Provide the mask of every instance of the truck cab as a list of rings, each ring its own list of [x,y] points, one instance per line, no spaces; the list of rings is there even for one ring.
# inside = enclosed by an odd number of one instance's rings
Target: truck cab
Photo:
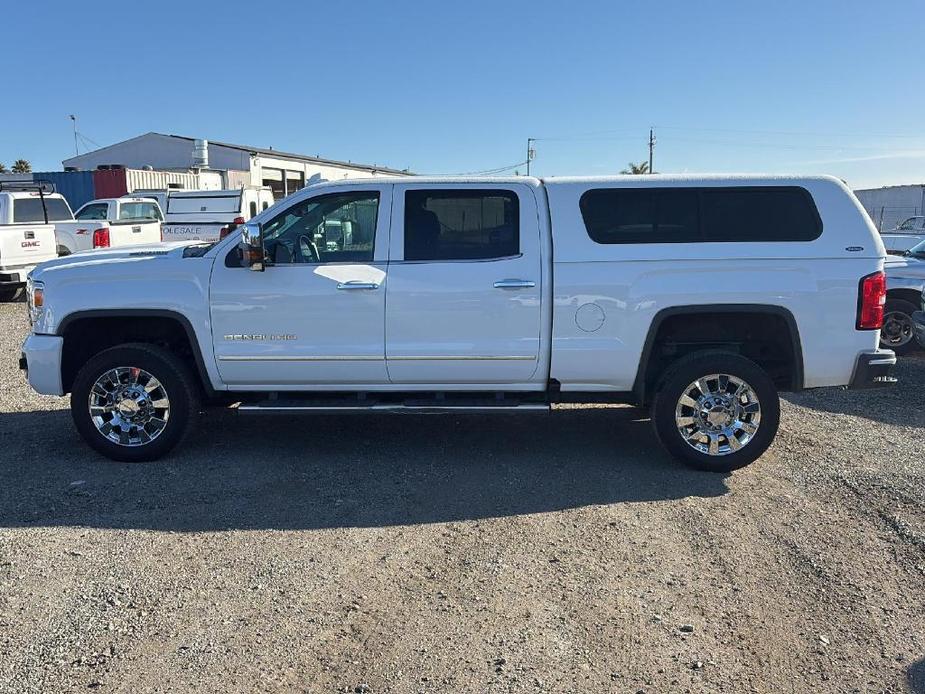
[[[56,257],[54,224],[55,220],[72,218],[70,208],[63,197],[55,193],[52,185],[44,182],[0,182],[0,301],[12,301],[18,298],[26,283],[27,276],[37,264]]]

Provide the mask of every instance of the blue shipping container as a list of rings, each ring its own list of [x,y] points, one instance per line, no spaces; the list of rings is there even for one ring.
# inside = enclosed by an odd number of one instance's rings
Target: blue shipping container
[[[74,212],[82,205],[95,198],[95,191],[93,175],[93,171],[74,171],[62,172],[33,172],[34,181],[47,180],[54,184],[56,191],[65,197]]]

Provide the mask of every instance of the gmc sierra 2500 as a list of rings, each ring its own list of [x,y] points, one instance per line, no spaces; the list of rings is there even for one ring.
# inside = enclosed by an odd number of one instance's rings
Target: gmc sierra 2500
[[[32,273],[27,298],[33,329],[23,347],[29,382],[40,394],[70,394],[76,428],[93,448],[114,460],[152,460],[169,452],[193,425],[201,403],[238,403],[239,412],[500,412],[545,410],[559,402],[630,402],[650,406],[657,437],[670,453],[696,467],[724,472],[751,463],[769,446],[779,425],[778,391],[829,386],[867,387],[892,383],[893,352],[877,348],[885,296],[883,243],[853,194],[839,181],[829,177],[657,176],[596,178],[362,179],[312,185],[263,212],[224,240],[78,254],[46,263]]]

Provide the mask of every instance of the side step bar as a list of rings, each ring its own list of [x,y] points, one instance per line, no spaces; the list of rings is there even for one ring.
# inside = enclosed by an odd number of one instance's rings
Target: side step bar
[[[439,414],[457,413],[462,414],[477,414],[515,412],[548,412],[552,409],[548,403],[526,403],[514,401],[471,401],[447,402],[442,404],[432,401],[377,402],[373,401],[366,404],[356,401],[348,404],[290,400],[268,400],[254,403],[242,403],[236,408],[238,412],[273,414],[351,414],[374,413]]]

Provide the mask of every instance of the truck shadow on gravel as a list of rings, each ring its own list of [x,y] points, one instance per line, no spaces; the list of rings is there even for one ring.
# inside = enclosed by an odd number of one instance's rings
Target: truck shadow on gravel
[[[550,415],[484,416],[363,415],[347,417],[245,417],[226,411],[207,413],[182,447],[162,462],[135,465],[114,463],[92,452],[79,438],[66,411],[0,413],[0,527],[58,526],[195,531],[234,529],[299,529],[385,526],[457,521],[540,513],[591,505],[720,496],[728,492],[724,476],[689,470],[663,453],[641,411],[625,408],[560,410]]]
[[[866,390],[852,390],[829,388],[805,391],[801,393],[785,393],[781,396],[792,404],[823,412],[858,416],[877,422],[898,426],[925,428],[925,355],[900,356],[895,373],[898,382],[895,386]]]
[[[925,694],[925,658],[917,661],[910,666],[907,671],[907,677],[909,688],[913,694]]]

